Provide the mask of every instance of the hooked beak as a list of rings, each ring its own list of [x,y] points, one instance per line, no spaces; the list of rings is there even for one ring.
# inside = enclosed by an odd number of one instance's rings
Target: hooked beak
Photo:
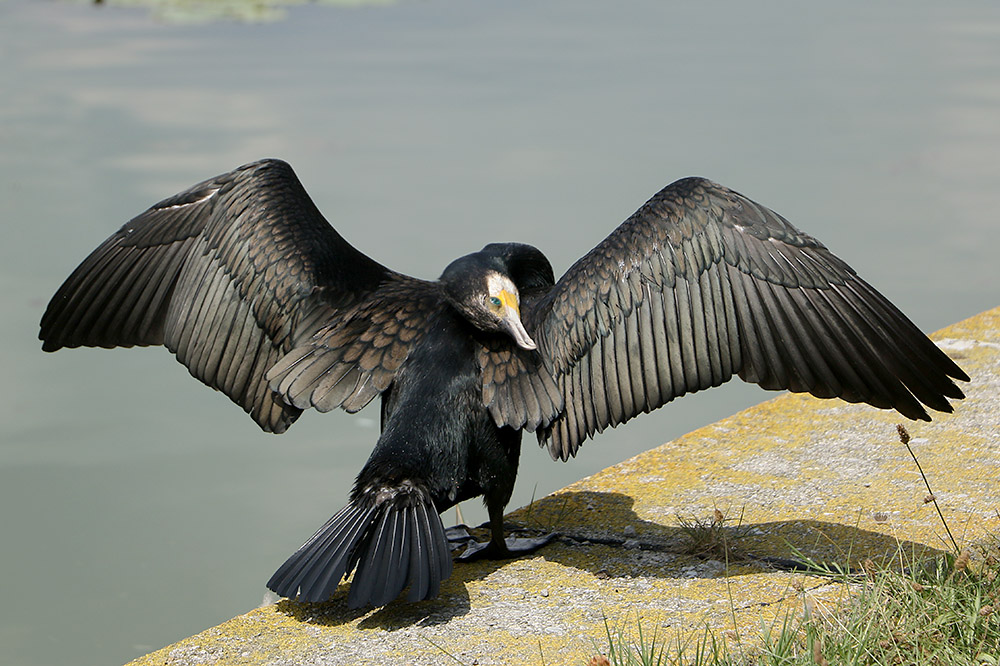
[[[521,322],[517,298],[505,290],[499,296],[503,304],[503,311],[501,315],[501,324],[503,328],[514,340],[521,348],[528,350],[533,350],[537,349],[537,345],[532,339]]]
[[[527,350],[535,350],[537,345],[528,334],[515,310],[513,313],[505,313],[505,315],[501,320],[502,325],[520,347]]]

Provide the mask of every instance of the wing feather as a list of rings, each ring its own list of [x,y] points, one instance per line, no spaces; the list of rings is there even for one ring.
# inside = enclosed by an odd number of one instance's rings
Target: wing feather
[[[653,406],[659,404],[660,395],[659,380],[655,347],[656,343],[656,334],[652,316],[652,308],[646,307],[637,309],[637,320],[636,324],[637,330],[635,334],[640,346],[639,358],[641,364],[643,383],[645,389],[643,397],[646,405]],[[649,298],[648,286],[646,286],[645,301],[648,302]],[[644,336],[641,331],[649,331]],[[593,426],[588,423],[588,431]],[[587,374],[585,370],[583,374]]]
[[[421,339],[433,319],[428,313],[443,306],[439,285],[396,274],[355,306],[342,311],[330,322],[322,325],[316,333],[290,350],[267,371],[266,378],[272,389],[289,403],[300,409],[312,407],[324,412],[340,407],[352,413],[360,410],[379,394],[387,389],[417,340]]]
[[[609,409],[609,425],[614,426],[622,422],[625,412],[624,402],[621,394],[617,370],[617,362],[614,352],[614,339],[611,335],[600,338],[599,345],[602,351],[601,357],[606,393],[603,397]],[[574,394],[566,395],[568,405],[587,398]],[[574,373],[565,373],[571,375]]]
[[[530,313],[546,368],[564,394],[565,410],[538,430],[539,442],[548,445],[553,458],[573,456],[586,438],[682,395],[721,384],[735,375],[769,389],[786,389],[894,409],[911,418],[930,419],[923,406],[946,412],[952,409],[948,399],[964,397],[952,380],[969,378],[893,305],[815,239],[801,232],[776,213],[724,187],[699,178],[687,178],[666,187],[568,271]]]
[[[585,355],[581,360],[582,367],[579,374],[581,383],[579,391],[585,394],[592,393],[596,390],[595,385],[595,380],[599,379],[599,375],[594,372],[591,361],[591,355]],[[600,418],[596,411],[594,401],[582,401],[583,405],[584,419],[587,431],[591,432],[599,426],[600,422]]]

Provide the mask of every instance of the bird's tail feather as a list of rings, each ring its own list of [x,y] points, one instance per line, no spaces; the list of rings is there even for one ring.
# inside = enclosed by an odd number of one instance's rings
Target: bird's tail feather
[[[451,575],[452,561],[440,517],[426,491],[405,482],[399,486],[375,488],[363,493],[336,514],[292,555],[275,573],[266,586],[281,596],[312,602],[325,601],[335,591],[341,579],[356,569],[348,597],[348,607],[385,606],[409,586],[408,601],[417,601],[437,596],[441,581]]]

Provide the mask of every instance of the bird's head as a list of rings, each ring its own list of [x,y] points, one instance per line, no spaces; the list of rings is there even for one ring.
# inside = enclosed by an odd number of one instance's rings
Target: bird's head
[[[494,244],[486,246],[482,251],[458,258],[446,268],[440,279],[449,301],[468,321],[481,330],[502,332],[508,335],[523,349],[534,350],[537,345],[525,328],[521,319],[521,292],[515,280],[524,271],[512,270],[512,256],[525,252],[522,248],[527,248],[541,258],[547,273],[541,269],[541,283],[552,284],[551,269],[542,254],[533,248],[511,244]],[[521,285],[527,289],[533,289],[537,286],[531,281]],[[515,261],[513,267],[520,268]]]

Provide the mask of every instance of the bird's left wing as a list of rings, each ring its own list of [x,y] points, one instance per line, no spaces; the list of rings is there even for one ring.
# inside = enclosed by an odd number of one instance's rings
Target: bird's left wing
[[[949,377],[966,380],[967,376],[893,305],[816,240],[796,229],[778,214],[725,187],[700,178],[686,178],[663,189],[569,270],[528,315],[540,352],[566,403],[562,415],[538,430],[539,442],[548,445],[551,456],[566,459],[592,434],[663,405],[678,396],[724,383],[735,374],[768,389],[784,389],[896,409],[909,418],[930,420],[921,403],[939,411],[952,411],[947,399],[964,397]]]
[[[375,397],[388,389],[413,346],[421,339],[433,321],[432,314],[440,305],[442,298],[437,284],[394,273],[391,278],[356,305],[320,327],[312,336],[302,340],[267,371],[266,378],[272,390],[290,404],[300,409],[312,407],[323,413],[339,407],[351,413],[361,410]]]

